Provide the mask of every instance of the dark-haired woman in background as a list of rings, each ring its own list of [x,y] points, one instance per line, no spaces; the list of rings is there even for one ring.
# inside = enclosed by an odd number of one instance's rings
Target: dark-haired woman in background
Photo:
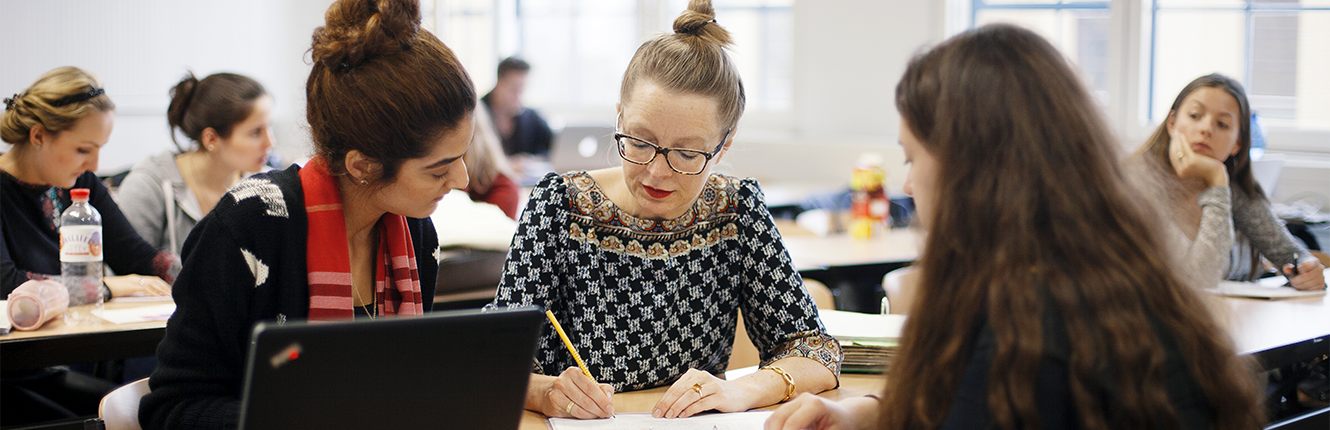
[[[1304,290],[1325,289],[1324,266],[1291,236],[1271,211],[1267,197],[1252,175],[1250,152],[1251,145],[1250,108],[1242,86],[1235,80],[1218,73],[1197,78],[1183,88],[1171,106],[1168,117],[1127,163],[1134,168],[1144,167],[1160,194],[1157,198],[1169,202],[1173,217],[1168,229],[1179,249],[1185,251],[1185,261],[1202,277],[1203,284],[1212,286],[1221,279],[1252,280],[1265,273],[1261,257],[1270,260],[1295,288]],[[1234,246],[1236,229],[1238,246]]]
[[[687,417],[706,411],[738,412],[782,402],[801,392],[821,392],[837,386],[843,353],[837,341],[826,333],[813,302],[788,256],[755,180],[735,178],[711,172],[730,147],[746,101],[738,69],[725,50],[730,43],[729,33],[716,22],[710,1],[694,0],[674,22],[674,32],[655,36],[639,47],[623,76],[616,136],[622,167],[547,175],[534,190],[520,221],[495,300],[487,309],[540,305],[557,314],[599,385],[581,373],[557,335],[550,331],[541,339],[536,358],[538,365],[528,387],[526,407],[552,417],[598,418],[613,415],[612,392],[671,385],[653,408],[654,417]],[[735,336],[748,335],[760,352],[760,371],[730,381],[717,376],[727,369]],[[735,333],[741,309],[748,332]]]
[[[1176,273],[1152,210],[1127,183],[1119,163],[1118,146],[1088,91],[1056,48],[1032,32],[1009,25],[993,25],[963,33],[912,59],[896,89],[896,105],[901,115],[900,141],[910,167],[904,189],[915,198],[918,224],[930,232],[920,258],[917,294],[881,401],[868,396],[835,402],[806,394],[775,412],[765,425],[769,429],[1219,429],[1259,430],[1263,416],[1254,368],[1245,365],[1195,289]]]
[[[106,266],[123,276],[104,277],[105,292],[115,298],[130,295],[162,295],[170,292],[170,282],[180,267],[178,258],[170,252],[158,250],[139,237],[95,174],[100,150],[108,143],[114,122],[115,106],[97,77],[75,67],[62,67],[47,72],[25,90],[6,98],[0,121],[0,138],[14,146],[0,156],[0,298],[30,279],[60,278],[61,266],[59,259],[59,221],[62,211],[71,204],[70,188],[89,188],[90,204],[101,213]],[[3,385],[4,410],[1,426],[95,414],[99,399],[114,385],[61,367],[22,374],[6,373]]]
[[[167,115],[173,141],[180,152],[168,151],[138,163],[122,183],[116,196],[126,216],[143,238],[156,246],[179,254],[190,231],[213,207],[227,190],[245,174],[258,172],[264,166],[273,143],[269,129],[273,100],[258,82],[239,74],[217,73],[200,80],[189,74],[172,89]],[[177,142],[176,129],[198,146],[188,152]]]
[[[311,50],[314,64],[306,85],[307,115],[316,154],[305,166],[257,174],[237,183],[184,241],[185,266],[173,291],[177,308],[158,351],[159,366],[149,382],[153,391],[142,399],[139,417],[145,429],[212,429],[234,427],[239,417],[239,401],[250,331],[257,321],[334,320],[420,314],[431,309],[437,272],[433,251],[439,245],[429,216],[446,193],[467,185],[467,170],[462,158],[471,142],[476,95],[467,74],[451,51],[421,26],[420,6],[415,0],[339,0],[326,11],[326,25],[315,30]],[[374,393],[381,381],[364,381]]]

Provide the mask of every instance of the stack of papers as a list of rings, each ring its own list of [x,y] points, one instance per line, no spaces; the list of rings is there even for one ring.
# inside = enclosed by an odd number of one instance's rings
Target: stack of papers
[[[830,335],[837,338],[840,342],[846,358],[842,364],[842,373],[881,373],[886,371],[896,350],[902,328],[906,319],[904,315],[890,315],[870,314],[830,310],[820,310],[820,316]]]

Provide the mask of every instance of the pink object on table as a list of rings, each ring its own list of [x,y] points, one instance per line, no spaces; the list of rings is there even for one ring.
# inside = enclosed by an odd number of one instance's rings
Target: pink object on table
[[[18,330],[35,330],[51,319],[62,314],[69,304],[69,297],[67,289],[59,282],[51,280],[31,280],[22,284],[10,293],[8,297],[8,315],[14,328]]]

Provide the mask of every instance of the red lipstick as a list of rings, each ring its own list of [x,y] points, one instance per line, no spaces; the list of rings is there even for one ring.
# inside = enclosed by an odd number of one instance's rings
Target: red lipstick
[[[656,189],[645,185],[643,187],[646,192],[652,197],[658,199],[662,199],[669,196],[669,195],[673,194],[673,191],[668,191]]]

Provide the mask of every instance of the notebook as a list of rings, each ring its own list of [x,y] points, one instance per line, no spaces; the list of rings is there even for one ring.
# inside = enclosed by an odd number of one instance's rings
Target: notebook
[[[253,330],[241,400],[241,429],[344,428],[440,429],[514,429],[519,426],[537,340],[546,318],[538,307],[485,313],[475,310],[431,313],[421,317],[380,318],[376,320],[317,323],[260,324]]]
[[[568,126],[558,133],[550,152],[550,163],[555,172],[563,173],[572,171],[593,170],[616,166],[620,164],[617,146],[613,138],[614,131],[613,127],[603,126]]]

